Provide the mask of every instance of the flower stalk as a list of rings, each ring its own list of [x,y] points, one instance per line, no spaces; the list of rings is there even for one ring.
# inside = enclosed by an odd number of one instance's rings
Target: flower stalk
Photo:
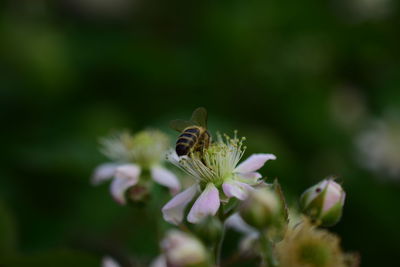
[[[223,244],[225,237],[226,230],[224,224],[223,225],[223,226],[221,234],[219,238],[219,240],[218,238],[214,247],[214,254],[216,266],[220,267],[219,266],[221,265],[221,261],[222,253]]]
[[[260,231],[260,239],[261,255],[262,263],[261,261],[261,266],[266,267],[278,267],[278,263],[275,257],[273,250],[273,246],[274,246],[273,242],[269,240],[268,236],[267,231]]]

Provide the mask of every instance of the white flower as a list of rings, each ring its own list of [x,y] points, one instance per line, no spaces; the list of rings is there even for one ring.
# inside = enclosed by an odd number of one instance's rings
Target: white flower
[[[165,259],[169,266],[184,266],[195,265],[204,266],[208,260],[207,251],[203,244],[196,238],[184,232],[176,230],[170,230],[161,244],[162,249],[164,253]]]
[[[108,256],[104,256],[106,257],[103,257],[101,267],[120,267],[120,265],[112,258]]]
[[[353,13],[353,19],[366,20],[381,19],[386,17],[393,12],[394,5],[396,2],[392,0],[351,0],[348,5]]]
[[[101,165],[96,168],[92,177],[92,183],[96,185],[112,178],[110,190],[113,197],[119,204],[126,204],[125,194],[126,190],[140,183],[143,170],[150,173],[152,180],[164,186],[168,187],[173,194],[177,193],[180,189],[180,185],[179,181],[175,175],[161,165],[162,161],[165,157],[168,145],[168,139],[164,134],[158,131],[150,130],[140,132],[133,136],[125,132],[107,139],[103,139],[101,143],[103,144],[102,152],[113,161]]]
[[[359,161],[362,166],[379,174],[378,177],[390,178],[395,179],[400,179],[400,128],[399,111],[395,110],[392,114],[390,111],[384,118],[377,120],[371,122],[369,127],[356,137],[356,143],[358,151]]]
[[[262,176],[256,171],[262,167],[267,160],[276,159],[275,155],[269,154],[255,154],[251,156],[245,161],[238,165],[245,149],[242,145],[244,139],[232,138],[218,136],[218,140],[205,150],[202,154],[196,153],[178,158],[176,154],[172,153],[168,156],[170,161],[193,177],[195,180],[195,184],[177,195],[164,206],[162,210],[165,221],[175,224],[179,224],[183,218],[185,208],[192,200],[198,192],[202,192],[194,203],[187,217],[188,221],[192,223],[197,223],[207,216],[216,214],[220,206],[221,201],[226,202],[227,199],[234,197],[240,200],[244,200],[255,185],[260,184],[259,180]]]
[[[161,267],[174,266],[178,267],[191,266],[209,266],[208,263],[209,257],[208,259],[207,251],[203,244],[199,240],[193,236],[187,233],[181,231],[175,230],[169,230],[166,235],[166,237],[162,240],[161,245],[163,253],[161,254],[150,263],[150,267]]]

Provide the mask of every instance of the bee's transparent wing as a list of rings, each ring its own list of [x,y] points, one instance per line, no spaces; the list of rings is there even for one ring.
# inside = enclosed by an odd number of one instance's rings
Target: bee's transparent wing
[[[178,120],[172,120],[169,125],[171,128],[179,132],[181,132],[186,128],[190,126],[193,126],[193,122],[184,120],[176,119]]]
[[[207,128],[207,111],[204,107],[200,107],[196,109],[195,109],[192,115],[191,120],[193,122],[197,125],[202,127]]]

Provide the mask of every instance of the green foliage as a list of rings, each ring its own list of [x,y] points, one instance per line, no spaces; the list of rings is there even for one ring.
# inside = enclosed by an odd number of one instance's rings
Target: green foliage
[[[17,239],[16,224],[12,216],[9,211],[6,207],[4,203],[0,199],[0,259],[11,255],[15,253],[17,243]],[[1,259],[0,262],[1,264]]]
[[[400,109],[400,63],[398,24],[399,10],[394,1],[368,1],[380,4],[389,3],[386,16],[376,8],[369,11],[358,7],[362,0],[336,1],[201,1],[189,4],[183,1],[139,1],[136,6],[114,6],[127,1],[110,1],[112,7],[104,8],[89,5],[106,1],[39,1],[4,1],[0,6],[0,115],[2,127],[0,196],[8,205],[0,205],[0,255],[17,253],[29,260],[39,257],[53,262],[50,256],[35,256],[60,246],[75,249],[83,253],[95,251],[98,258],[110,252],[120,255],[129,250],[139,262],[147,262],[158,254],[156,222],[143,217],[146,212],[119,206],[112,202],[107,184],[94,188],[89,183],[91,172],[99,163],[107,161],[98,151],[98,138],[115,130],[128,129],[136,132],[150,126],[166,130],[174,139],[178,135],[167,127],[170,119],[185,118],[198,106],[205,106],[209,113],[209,128],[230,134],[235,129],[248,138],[246,156],[256,152],[274,153],[279,158],[263,167],[269,182],[278,177],[290,207],[304,189],[326,175],[337,174],[348,195],[341,222],[333,230],[343,237],[343,247],[347,250],[359,250],[363,258],[363,266],[396,266],[391,260],[398,252],[400,214],[397,210],[400,199],[398,177],[389,180],[386,174],[369,172],[360,167],[354,148],[354,139],[371,118],[381,118],[386,109]],[[61,254],[66,263],[87,262],[68,253]],[[154,220],[162,215],[157,205],[149,212]],[[163,203],[168,200],[167,192],[158,195]]]
[[[31,255],[22,256],[16,257],[12,257],[4,262],[5,266],[12,267],[35,267],[48,266],[71,267],[69,266],[84,267],[99,266],[100,264],[99,260],[88,254],[80,252],[68,250],[55,250],[57,251],[43,252],[38,253]]]

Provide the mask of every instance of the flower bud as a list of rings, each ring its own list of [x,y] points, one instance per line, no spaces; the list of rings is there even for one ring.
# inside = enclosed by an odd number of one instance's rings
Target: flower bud
[[[221,236],[223,231],[223,227],[221,222],[220,221],[220,220],[213,216],[208,216],[199,223],[194,225],[194,229],[197,236],[207,244],[212,244],[216,242]]]
[[[340,220],[344,203],[345,197],[345,193],[340,185],[331,179],[326,179],[308,189],[303,193],[300,199],[300,205],[303,213],[307,215],[318,223],[323,226],[331,226],[335,224]]]
[[[278,197],[275,192],[270,189],[266,188],[262,188],[254,191],[250,194],[248,198],[244,201],[240,208],[240,214],[244,221],[248,224],[260,230],[270,226],[275,225],[280,222],[281,212],[281,205]]]
[[[192,236],[186,233],[176,230],[170,230],[167,234],[166,238],[163,240],[161,245],[163,249],[167,262],[167,266],[183,267],[186,266],[207,266],[208,261],[208,257],[207,252],[203,244],[199,240]]]
[[[149,200],[150,196],[150,193],[149,186],[145,184],[139,184],[129,188],[125,194],[126,198],[130,204],[144,203]]]

